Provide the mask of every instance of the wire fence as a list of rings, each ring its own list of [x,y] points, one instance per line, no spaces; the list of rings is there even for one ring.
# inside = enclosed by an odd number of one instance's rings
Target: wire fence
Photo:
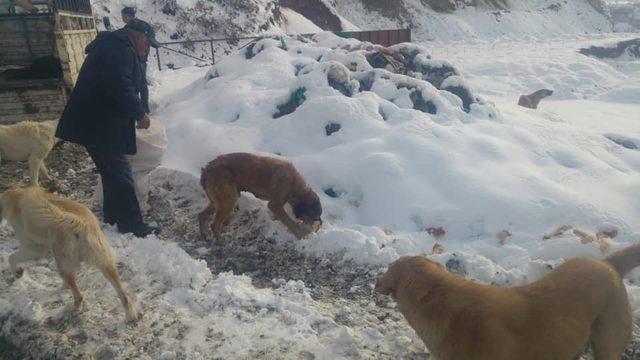
[[[252,37],[224,38],[214,38],[210,39],[175,41],[162,43],[160,48],[157,48],[155,55],[158,69],[162,70],[163,66],[163,59],[170,59],[170,61],[164,63],[165,66],[171,68],[177,68],[194,65],[199,66],[206,66],[216,64],[216,54],[221,52],[226,55],[235,50],[241,49],[256,40],[265,36],[254,36]],[[335,33],[340,37],[357,39],[361,41],[366,41],[386,46],[390,46],[398,43],[407,42],[411,42],[411,29],[400,29],[398,30],[382,30],[350,32],[341,32]],[[316,34],[300,34],[295,36],[311,37]]]

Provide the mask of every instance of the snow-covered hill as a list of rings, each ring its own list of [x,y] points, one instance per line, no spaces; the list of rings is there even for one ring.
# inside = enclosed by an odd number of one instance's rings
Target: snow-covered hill
[[[431,40],[447,41],[452,40],[470,40],[474,39],[495,40],[502,38],[520,38],[524,36],[551,38],[561,34],[575,34],[599,32],[607,32],[611,30],[611,23],[602,11],[602,3],[595,1],[566,1],[562,2],[545,0],[508,1],[506,6],[459,6],[454,12],[437,12],[419,0],[401,0],[392,2],[353,0],[335,1],[335,6],[340,14],[359,27],[369,29],[373,23],[376,28],[412,28],[415,39],[420,41]]]
[[[136,5],[139,17],[153,24],[161,41],[175,41],[217,38],[233,38],[278,33],[315,33],[321,30],[341,31],[412,28],[414,40],[421,41],[484,40],[515,39],[527,36],[544,39],[553,38],[561,34],[577,34],[608,32],[613,29],[608,13],[601,0],[558,1],[554,0],[493,0],[489,1],[415,0],[372,1],[356,0],[252,0],[240,1],[168,0],[145,1],[125,0],[92,0],[97,19],[108,17],[115,28],[122,26],[119,10],[125,5]],[[203,59],[211,59],[209,44],[173,46]],[[219,57],[246,43],[230,41],[231,45],[223,42],[213,44]],[[176,57],[162,49],[166,62],[180,62],[176,67],[196,63],[187,58]]]
[[[500,110],[482,98],[465,112],[460,98],[432,86],[420,72],[416,78],[372,69],[365,52],[351,42],[323,34],[319,43],[305,44],[288,38],[285,48],[280,41],[266,39],[218,64],[204,77],[159,106],[158,117],[168,126],[170,146],[164,165],[197,175],[201,166],[218,154],[235,151],[254,151],[283,156],[294,161],[325,203],[326,229],[307,245],[311,252],[344,251],[343,257],[381,265],[400,255],[429,252],[436,241],[423,232],[429,228],[444,227],[450,240],[458,243],[473,257],[481,256],[513,270],[513,280],[526,278],[528,262],[540,257],[549,260],[576,254],[598,255],[597,246],[574,244],[571,238],[544,244],[538,240],[546,230],[568,223],[596,232],[610,226],[619,229],[625,244],[638,230],[636,220],[640,215],[636,200],[640,153],[619,147],[608,133],[639,141],[637,129],[609,126],[611,131],[570,124],[556,116],[506,105]],[[504,94],[506,85],[514,105],[518,95],[546,86],[557,90],[555,98],[567,100],[604,97],[629,78],[604,62],[575,53],[576,63],[552,68],[553,58],[546,69],[491,61],[480,66],[486,70],[474,71],[485,94]],[[429,59],[428,50],[399,47],[397,51],[415,55],[414,60],[431,70],[440,59]],[[496,235],[505,229],[514,235],[515,244],[496,248]],[[450,82],[468,87],[458,76],[451,76],[440,88]],[[504,67],[514,66],[511,79],[501,78]],[[339,87],[330,81],[334,72],[339,74]],[[493,280],[495,270],[488,271],[485,280]]]

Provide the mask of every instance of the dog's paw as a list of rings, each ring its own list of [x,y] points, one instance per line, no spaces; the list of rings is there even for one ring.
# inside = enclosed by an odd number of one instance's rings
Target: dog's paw
[[[228,245],[229,241],[226,237],[221,236],[221,237],[216,238],[215,242],[213,243],[217,246],[223,247],[227,245]]]
[[[134,309],[132,309],[126,313],[125,322],[128,324],[134,324],[138,322],[138,321],[142,319],[142,313]]]
[[[74,302],[72,303],[67,303],[64,307],[63,314],[65,314],[65,316],[75,316],[80,314],[85,311],[85,309],[84,302],[76,303],[78,302]]]
[[[73,307],[73,311],[77,313],[80,313],[84,311],[85,309],[85,302],[82,300],[78,301],[80,302],[74,302]]]

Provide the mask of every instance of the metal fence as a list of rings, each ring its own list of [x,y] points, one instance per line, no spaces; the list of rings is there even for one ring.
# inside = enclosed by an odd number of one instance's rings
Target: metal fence
[[[240,38],[218,38],[198,40],[194,40],[176,41],[161,43],[161,48],[156,48],[156,56],[158,69],[162,71],[161,53],[161,49],[178,54],[205,64],[209,64],[213,65],[216,61],[215,48],[214,43],[236,44],[238,47],[241,42],[243,42],[255,40],[261,37],[242,37]],[[177,45],[194,47],[199,46],[201,51],[199,51],[200,56],[197,56],[196,52],[192,51],[189,53],[182,50],[173,49],[169,46],[175,46]],[[203,46],[204,46],[208,49],[204,51]]]
[[[91,3],[90,5],[90,0],[53,0],[52,5],[55,10],[59,10],[73,12],[88,14],[92,14]]]
[[[212,65],[216,63],[216,48],[215,44],[222,43],[237,48],[242,48],[252,41],[257,40],[263,36],[255,36],[253,37],[227,38],[219,38],[196,40],[175,41],[162,43],[161,49],[156,49],[156,57],[158,69],[162,69],[161,51],[176,53],[196,61],[204,65]],[[351,38],[374,43],[387,47],[396,44],[406,42],[411,42],[411,29],[401,29],[397,30],[381,30],[369,31],[347,32],[339,32],[335,34],[344,38]],[[298,36],[311,37],[316,34],[302,34],[293,36]],[[180,45],[181,49],[172,48]]]

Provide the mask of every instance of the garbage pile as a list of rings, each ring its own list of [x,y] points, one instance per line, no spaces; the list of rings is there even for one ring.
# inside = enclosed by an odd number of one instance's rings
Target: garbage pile
[[[299,77],[314,71],[314,66],[319,63],[323,65],[328,85],[344,96],[351,97],[361,92],[370,91],[383,87],[395,86],[395,90],[402,90],[405,95],[401,105],[429,114],[438,114],[441,106],[452,105],[469,114],[476,105],[487,105],[486,101],[476,94],[462,77],[460,72],[450,62],[433,59],[427,48],[411,43],[404,43],[388,47],[351,39],[343,41],[336,41],[330,52],[319,51],[314,57],[316,62],[301,62],[294,65],[295,75]],[[278,36],[267,36],[256,40],[246,46],[244,50],[244,58],[250,60],[267,49],[276,48],[305,57],[308,48],[299,47],[300,43],[313,43],[317,39],[303,36],[294,37]],[[307,89],[303,86],[296,86],[287,97],[279,104],[272,118],[279,118],[292,113],[307,100]],[[490,118],[494,115],[493,109],[488,111],[480,110]],[[218,77],[213,69],[210,78]],[[397,104],[395,99],[388,99]],[[442,97],[449,101],[443,102]]]

